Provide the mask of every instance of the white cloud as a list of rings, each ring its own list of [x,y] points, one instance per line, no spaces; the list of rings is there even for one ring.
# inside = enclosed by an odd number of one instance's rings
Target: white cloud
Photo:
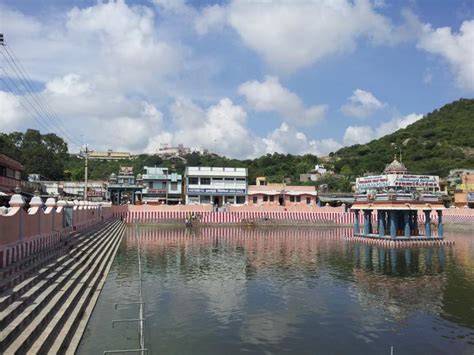
[[[474,20],[463,22],[458,33],[453,33],[450,27],[445,27],[433,29],[431,25],[425,24],[422,26],[418,42],[417,47],[433,54],[438,55],[445,59],[449,64],[455,76],[458,86],[469,91],[474,91]]]
[[[366,118],[370,116],[377,111],[383,108],[384,104],[381,102],[370,92],[359,89],[355,89],[352,96],[348,98],[349,102],[342,106],[341,110],[345,115],[358,118]]]
[[[306,154],[325,155],[342,147],[343,146],[333,139],[311,140],[303,133],[298,131],[284,122],[278,128],[271,132],[264,138],[262,140],[265,147],[265,153],[271,153],[278,152],[283,153]]]
[[[210,31],[214,24],[218,27],[225,23],[232,27],[239,35],[243,43],[258,53],[269,63],[274,67],[285,72],[289,72],[309,66],[329,56],[353,50],[357,44],[357,40],[362,37],[367,37],[375,43],[389,43],[399,40],[399,34],[393,28],[389,20],[375,11],[370,1],[366,0],[357,0],[353,2],[346,0],[319,0],[292,2],[288,1],[264,2],[251,2],[243,0],[235,0],[225,6],[215,6],[203,10],[195,25],[197,31],[202,34]]]
[[[241,106],[234,104],[228,97],[220,100],[217,104],[211,106],[206,109],[203,109],[188,99],[178,99],[171,105],[170,110],[174,132],[173,134],[170,133],[157,139],[151,139],[146,150],[150,152],[156,151],[160,143],[184,144],[188,146],[195,147],[206,148],[213,153],[215,145],[217,153],[231,157],[245,157],[256,156],[262,151],[261,146],[260,139],[250,133],[246,125],[247,118],[247,114]],[[167,139],[167,141],[160,141],[160,139]]]
[[[280,84],[277,77],[267,76],[263,82],[255,81],[249,81],[242,84],[238,90],[239,94],[244,95],[251,108],[257,111],[264,112],[269,112],[273,111],[277,112],[286,120],[295,124],[308,126],[316,124],[323,120],[327,111],[327,105],[318,105],[305,108],[301,99],[295,94]]]
[[[374,128],[367,126],[350,126],[346,128],[343,138],[344,145],[348,146],[356,144],[363,144],[375,139],[379,138],[385,135],[390,134],[400,129],[404,128],[424,117],[422,116],[424,115],[412,113],[401,117],[396,117],[389,121],[385,122]]]
[[[202,12],[196,19],[195,25],[195,29],[199,35],[203,35],[207,33],[211,28],[215,30],[219,30],[225,25],[227,13],[225,8],[221,6],[216,4],[211,6],[206,7]]]
[[[1,110],[0,117],[0,126],[2,131],[7,132],[18,128],[21,121],[27,118],[27,112],[22,108],[20,98],[13,94],[8,92],[0,91],[0,106]]]

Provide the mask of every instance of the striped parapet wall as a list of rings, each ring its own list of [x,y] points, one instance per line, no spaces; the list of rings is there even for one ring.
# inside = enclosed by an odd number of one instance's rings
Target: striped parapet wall
[[[453,209],[447,209],[443,210],[443,224],[470,224],[474,225],[474,210],[465,208],[462,209],[457,208]],[[424,224],[426,220],[424,213],[418,213],[418,223]],[[432,222],[436,221],[438,217],[436,211],[432,211],[430,214],[430,218]],[[355,218],[353,213],[348,213],[352,216],[349,216],[349,222],[344,222],[340,224],[349,224],[354,223]],[[374,211],[372,214],[372,220],[378,223],[378,214]],[[359,222],[362,226],[364,222],[364,217],[362,213],[359,216]],[[348,217],[342,217],[343,219]]]
[[[49,248],[59,243],[73,232],[82,231],[111,218],[113,214],[109,204],[105,204],[79,201],[70,202],[62,201],[56,202],[53,198],[49,198],[44,205],[40,197],[35,197],[31,200],[28,210],[24,209],[25,201],[21,195],[13,195],[9,203],[10,207],[4,212],[0,213],[0,268],[7,266],[44,249]]]
[[[332,223],[336,224],[349,225],[353,224],[354,218],[352,213],[346,212],[328,212],[325,208],[325,211],[319,212],[311,211],[307,212],[295,211],[269,211],[215,212],[210,211],[198,212],[176,211],[129,211],[123,216],[126,223],[154,223],[167,222],[184,223],[184,221],[194,215],[200,223],[209,224],[247,224],[263,222],[277,222],[307,223]]]

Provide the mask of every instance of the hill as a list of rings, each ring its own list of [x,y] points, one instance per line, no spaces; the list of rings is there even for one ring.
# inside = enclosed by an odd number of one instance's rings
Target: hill
[[[383,169],[385,164],[393,159],[394,154],[399,152],[397,146],[402,148],[403,162],[411,173],[439,175],[443,177],[447,176],[450,169],[459,168],[474,168],[474,99],[460,99],[430,113],[418,121],[391,134],[362,145],[356,145],[343,148],[334,153],[330,154],[336,171],[340,172],[344,170],[354,176],[362,175],[367,172],[380,173]]]

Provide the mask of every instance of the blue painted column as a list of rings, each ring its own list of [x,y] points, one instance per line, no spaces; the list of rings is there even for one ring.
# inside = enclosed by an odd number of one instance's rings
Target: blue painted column
[[[390,213],[390,236],[392,239],[396,239],[397,229],[397,220],[396,211],[392,210],[388,213]]]
[[[403,210],[404,218],[404,235],[406,238],[410,238],[411,234],[410,217],[411,211],[405,210],[404,212]]]
[[[354,235],[360,234],[359,214],[360,211],[359,210],[355,210],[354,213]]]
[[[438,215],[438,236],[439,238],[443,238],[444,234],[444,230],[442,218],[442,210],[439,210],[437,211]]]
[[[381,210],[378,210],[378,220],[379,224],[378,229],[379,236],[382,237],[385,235],[385,211]]]
[[[364,210],[364,235],[368,235],[370,232],[370,211],[368,210]]]
[[[425,236],[428,238],[432,237],[431,236],[431,227],[430,210],[426,210],[424,211],[425,215]]]

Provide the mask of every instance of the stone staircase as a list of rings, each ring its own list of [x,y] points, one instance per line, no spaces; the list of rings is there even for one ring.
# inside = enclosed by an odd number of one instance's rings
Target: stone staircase
[[[1,270],[0,292],[0,354],[57,354],[74,353],[79,343],[81,337],[124,233],[124,224],[118,219],[103,223],[100,227],[81,233],[77,233],[58,245],[31,256],[17,264]]]

